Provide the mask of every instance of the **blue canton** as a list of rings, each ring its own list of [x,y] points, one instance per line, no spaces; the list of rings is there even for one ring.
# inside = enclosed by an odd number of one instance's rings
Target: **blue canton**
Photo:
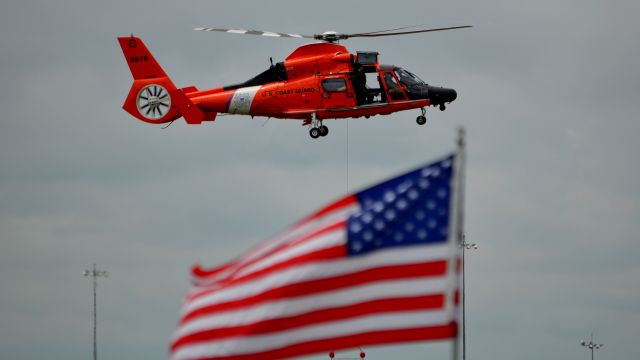
[[[347,239],[348,255],[355,256],[391,247],[444,242],[448,239],[450,228],[450,204],[453,174],[453,155],[442,160],[425,166],[367,189],[356,194],[362,209],[348,217]]]

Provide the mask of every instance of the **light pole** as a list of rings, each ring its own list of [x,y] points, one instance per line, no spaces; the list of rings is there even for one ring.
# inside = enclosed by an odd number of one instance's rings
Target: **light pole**
[[[580,344],[585,347],[589,348],[591,351],[591,359],[594,360],[594,350],[599,349],[605,345],[603,344],[598,344],[593,342],[593,334],[591,334],[591,338],[589,342],[584,341],[586,340],[581,340]]]
[[[93,270],[86,270],[83,272],[83,276],[93,278],[93,359],[97,360],[97,278],[101,276],[108,277],[107,271],[97,270],[96,265],[97,264],[93,264]]]
[[[466,299],[465,288],[465,254],[466,250],[478,250],[478,245],[474,243],[467,243],[463,233],[461,247],[462,245],[462,320],[463,328],[462,326],[463,346],[462,348],[463,352],[462,360],[466,360],[466,329],[465,306]]]

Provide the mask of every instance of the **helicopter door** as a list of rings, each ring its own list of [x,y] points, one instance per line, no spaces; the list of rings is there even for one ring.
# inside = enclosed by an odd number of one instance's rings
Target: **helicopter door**
[[[355,98],[354,93],[349,84],[344,77],[334,77],[325,77],[321,79],[322,97],[324,107],[329,108],[351,107],[355,106]]]
[[[386,71],[382,72],[382,76],[384,84],[386,88],[387,94],[387,98],[390,102],[392,101],[405,100],[406,97],[400,85],[392,71]]]

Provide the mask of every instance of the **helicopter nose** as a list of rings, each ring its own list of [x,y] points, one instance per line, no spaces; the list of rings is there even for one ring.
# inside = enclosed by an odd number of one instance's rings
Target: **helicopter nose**
[[[457,97],[457,93],[454,89],[441,87],[428,86],[428,97],[430,101],[433,105],[443,105],[450,102],[454,101]]]

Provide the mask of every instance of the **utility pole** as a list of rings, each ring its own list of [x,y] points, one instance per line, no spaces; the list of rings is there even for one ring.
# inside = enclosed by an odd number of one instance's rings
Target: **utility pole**
[[[584,341],[586,340],[581,340],[580,344],[590,349],[591,351],[591,360],[594,360],[594,350],[599,349],[605,345],[603,344],[598,344],[593,342],[593,333],[591,333],[591,338],[589,342]]]
[[[93,264],[93,270],[86,270],[83,272],[83,276],[93,278],[93,360],[97,360],[97,278],[101,276],[104,277],[108,277],[107,271],[97,270],[96,264]]]

